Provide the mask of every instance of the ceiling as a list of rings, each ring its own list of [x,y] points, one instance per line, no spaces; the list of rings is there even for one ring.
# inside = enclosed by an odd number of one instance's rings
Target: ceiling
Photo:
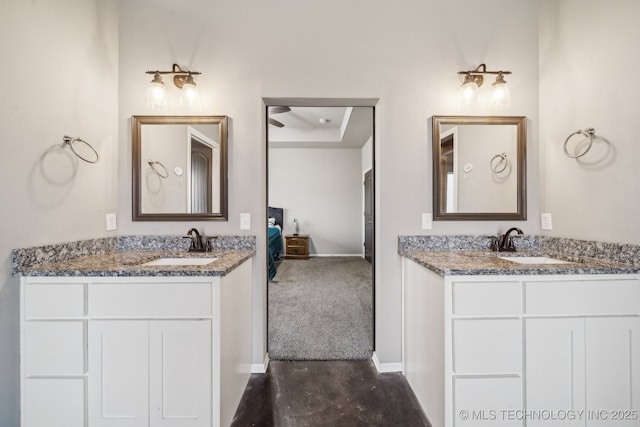
[[[349,107],[291,106],[289,112],[271,113],[272,108],[269,108],[269,117],[276,120],[285,126],[279,127],[269,124],[268,129],[269,148],[361,148],[373,134],[373,107]]]

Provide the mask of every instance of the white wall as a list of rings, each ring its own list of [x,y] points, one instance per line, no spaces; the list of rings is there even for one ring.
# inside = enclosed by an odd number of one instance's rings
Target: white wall
[[[344,98],[380,98],[376,108],[376,286],[376,352],[382,364],[401,361],[401,268],[397,248],[398,234],[421,234],[421,212],[431,212],[430,116],[455,114],[459,82],[457,72],[485,62],[489,68],[509,69],[514,73],[509,77],[514,105],[504,114],[528,116],[529,210],[531,220],[516,224],[528,233],[538,233],[537,166],[537,3],[527,0],[454,1],[426,0],[421,2],[373,0],[306,2],[278,0],[268,2],[204,0],[132,0],[120,3],[120,81],[119,94],[120,146],[118,196],[120,233],[181,233],[196,224],[209,235],[247,233],[259,236],[255,266],[253,363],[261,363],[265,351],[266,303],[266,231],[266,145],[263,97]],[[130,223],[130,115],[155,113],[143,105],[148,76],[143,71],[170,67],[173,62],[203,72],[197,82],[203,96],[203,114],[230,115],[229,186],[229,223]],[[513,222],[436,222],[430,234],[493,233],[506,230]],[[252,213],[252,230],[239,231],[239,213]]]
[[[305,149],[269,148],[269,205],[285,208],[283,234],[290,234],[294,232],[293,218],[297,218],[301,234],[310,234],[310,255],[362,255],[363,249],[362,231],[363,225],[362,203],[363,191],[361,168],[361,149]]]
[[[20,0],[5,0],[0,3],[0,79],[3,83],[0,99],[0,120],[2,132],[0,163],[0,183],[3,207],[0,213],[0,255],[2,260],[0,274],[0,427],[17,426],[19,422],[19,341],[18,337],[19,281],[10,275],[10,251],[14,248],[25,247],[106,236],[105,214],[116,209],[115,185],[117,138],[117,89],[118,69],[117,8],[115,2],[102,0],[61,0],[54,2],[27,2]],[[75,159],[67,148],[61,149],[63,135],[80,137],[91,143],[101,156],[97,164],[89,164]]]
[[[636,0],[617,0],[610,2],[591,0],[541,0],[540,5],[540,118],[542,211],[552,213],[554,230],[549,235],[602,241],[640,244],[640,196],[640,177],[638,163],[640,156],[639,134],[637,125],[640,109],[637,98],[640,91],[640,58],[637,54],[637,42],[640,38],[640,3]],[[578,161],[565,156],[561,148],[565,140],[572,132],[592,126],[600,138],[594,144],[592,150]]]

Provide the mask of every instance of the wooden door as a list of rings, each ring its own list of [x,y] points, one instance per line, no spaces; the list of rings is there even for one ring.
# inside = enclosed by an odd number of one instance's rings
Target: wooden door
[[[364,256],[367,261],[372,262],[373,255],[374,233],[374,219],[373,174],[371,169],[364,174]]]
[[[211,147],[192,138],[191,153],[191,213],[212,213],[212,164],[213,152]]]

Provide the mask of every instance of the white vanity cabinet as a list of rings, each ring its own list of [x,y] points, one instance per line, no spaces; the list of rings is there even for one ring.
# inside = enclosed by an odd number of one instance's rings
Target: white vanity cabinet
[[[527,403],[528,410],[548,409],[557,413],[566,409],[584,410],[583,419],[569,420],[531,420],[527,426],[640,426],[640,316],[640,287],[637,278],[628,277],[614,278],[605,278],[591,277],[589,281],[555,279],[543,282],[528,281],[524,284],[526,301],[525,312]]]
[[[116,320],[94,321],[89,332],[89,349],[90,371],[102,373],[89,382],[89,425],[98,427],[121,426],[211,426],[211,320],[202,320],[154,320],[150,321],[132,320]]]
[[[223,427],[229,425],[250,375],[251,335],[251,260],[247,260],[226,276],[152,277],[23,277],[21,285],[21,335],[22,427],[76,427]]]
[[[403,258],[403,365],[404,373],[432,424],[443,426],[640,426],[640,278],[635,274],[605,275],[505,275],[441,276],[411,260]]]

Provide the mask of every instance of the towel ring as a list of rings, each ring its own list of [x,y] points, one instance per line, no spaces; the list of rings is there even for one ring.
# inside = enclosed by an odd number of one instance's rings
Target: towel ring
[[[507,153],[502,153],[500,154],[496,154],[490,161],[490,168],[493,173],[497,174],[503,172],[507,167],[509,162],[507,158]]]
[[[587,128],[585,129],[576,131],[569,135],[565,141],[563,147],[564,152],[567,157],[574,158],[579,158],[583,156],[591,149],[593,142],[593,137],[595,133],[595,128]],[[584,150],[580,154],[574,155],[570,154],[567,149],[567,145],[570,139],[576,135],[582,135],[588,138],[589,140],[588,144]]]
[[[169,174],[167,169],[166,168],[162,163],[158,161],[154,161],[150,159],[149,158],[148,163],[152,171],[162,178],[168,178]],[[155,165],[157,165],[162,168],[163,173],[162,173],[157,169]]]
[[[88,163],[97,163],[99,159],[99,156],[97,152],[89,143],[85,141],[80,138],[74,138],[67,136],[63,136],[63,143],[69,146],[72,152],[80,159]],[[95,160],[88,159],[79,154],[74,147],[74,143],[78,143],[86,145],[95,155]]]

